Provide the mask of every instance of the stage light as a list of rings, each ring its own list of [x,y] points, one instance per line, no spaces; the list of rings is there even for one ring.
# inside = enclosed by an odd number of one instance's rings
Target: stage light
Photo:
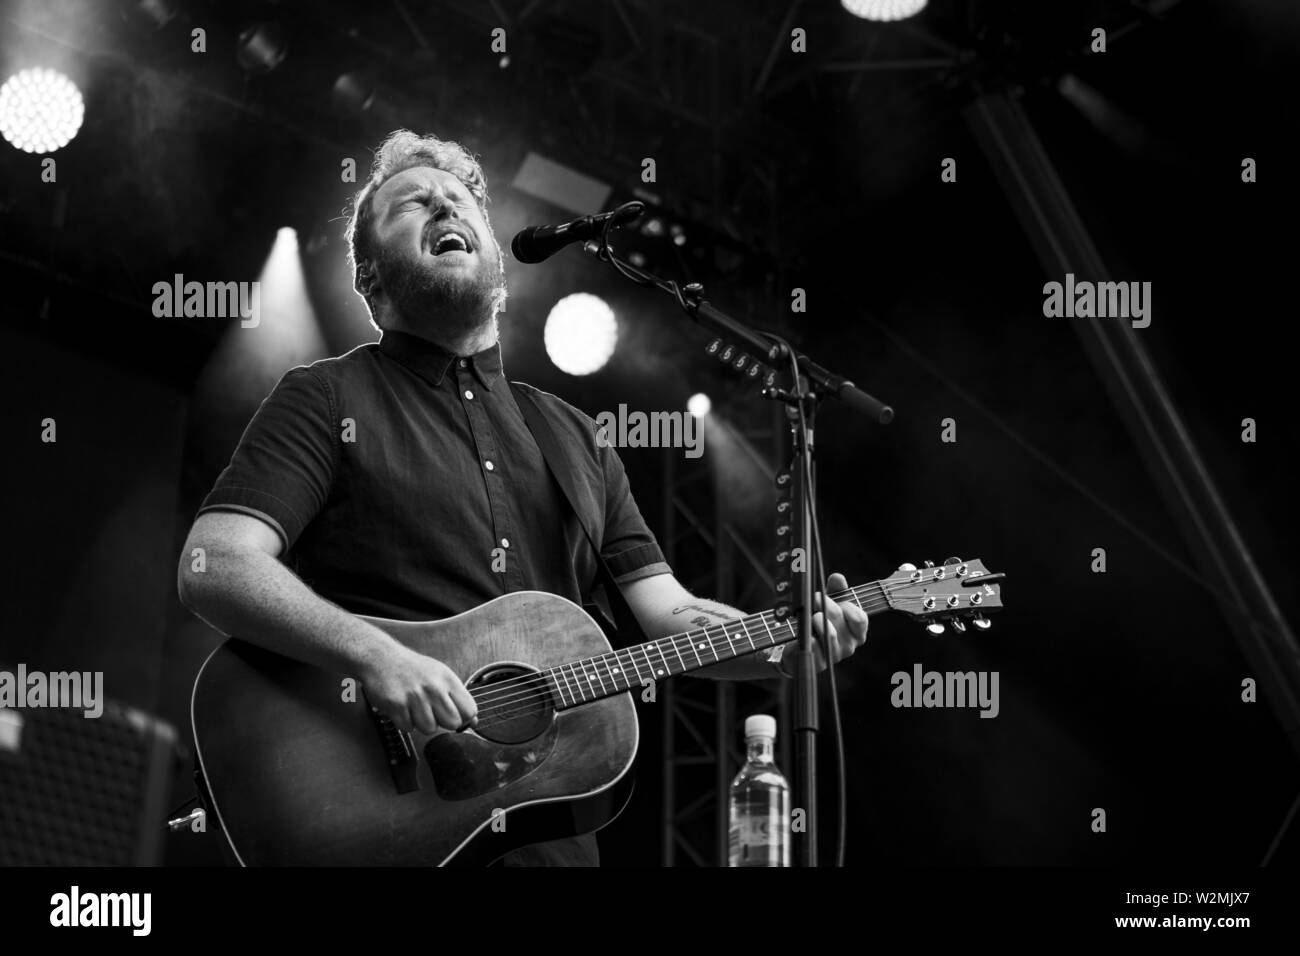
[[[256,284],[254,322],[246,327],[242,318],[230,323],[210,360],[211,374],[219,377],[221,389],[241,402],[248,402],[265,395],[287,369],[325,357],[328,352],[308,290],[300,254],[298,234],[294,228],[285,226],[278,229]]]
[[[12,145],[25,152],[43,154],[52,153],[72,140],[80,129],[84,116],[84,103],[81,93],[68,77],[52,69],[36,68],[24,70],[10,77],[0,89],[0,134]]]
[[[868,20],[884,22],[902,20],[914,16],[926,7],[928,0],[841,0],[844,9],[855,16]]]
[[[683,227],[679,224],[673,224],[670,228],[670,233],[674,244],[679,247],[684,246],[686,242],[686,238]]]
[[[256,324],[246,326],[243,318],[230,320],[197,380],[192,395],[195,420],[209,422],[200,432],[210,437],[224,434],[228,446],[222,449],[224,459],[263,399],[288,370],[331,355],[312,304],[295,229],[287,226],[278,229],[256,282]],[[213,275],[213,281],[226,281],[244,277]]]
[[[604,366],[613,354],[617,340],[617,323],[612,309],[600,297],[587,293],[574,293],[560,299],[550,311],[544,327],[544,343],[548,355],[557,367],[568,374],[579,376],[594,373]]]
[[[236,51],[236,58],[240,66],[249,73],[258,74],[269,73],[282,63],[287,54],[287,41],[280,26],[274,23],[259,22],[243,29],[239,34]]]
[[[511,183],[512,187],[576,214],[586,214],[592,210],[604,208],[613,188],[610,184],[594,179],[574,169],[529,151]]]
[[[337,108],[350,112],[367,112],[373,105],[376,98],[376,86],[367,75],[356,72],[349,72],[339,76],[333,86],[333,99]]]
[[[156,28],[161,29],[175,17],[177,12],[174,4],[169,0],[138,0],[137,6],[154,24]]]
[[[1064,99],[1073,104],[1100,133],[1132,155],[1160,163],[1176,164],[1182,161],[1181,153],[1168,142],[1162,139],[1132,114],[1124,110],[1099,90],[1072,73],[1065,73],[1059,80],[1058,89]]]
[[[705,393],[696,393],[689,398],[687,402],[687,409],[691,415],[698,419],[702,419],[710,413],[711,409],[711,400]]]

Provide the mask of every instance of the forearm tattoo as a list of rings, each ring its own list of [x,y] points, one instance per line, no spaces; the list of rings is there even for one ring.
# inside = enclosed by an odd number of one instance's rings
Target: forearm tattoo
[[[715,608],[711,608],[696,604],[689,604],[671,609],[671,614],[678,615],[691,611],[698,612],[696,616],[690,619],[690,623],[698,627],[703,627],[711,623],[710,618],[720,621],[730,620],[732,616]]]

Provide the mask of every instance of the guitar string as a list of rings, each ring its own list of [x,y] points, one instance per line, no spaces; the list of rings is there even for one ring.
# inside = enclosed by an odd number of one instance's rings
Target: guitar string
[[[726,637],[729,643],[737,636],[726,633],[726,629],[758,617],[765,627],[769,623],[767,617],[775,613],[770,609],[759,614],[749,615],[741,619],[734,619],[672,636],[671,648],[678,656],[684,647],[695,654],[696,635],[707,637],[712,648],[714,637]],[[868,612],[884,609],[889,603],[887,599],[881,605],[880,598],[872,595],[867,598],[867,604],[863,604],[859,593],[880,586],[881,596],[887,598],[889,593],[903,589],[909,584],[917,583],[910,576],[905,578],[892,578],[857,586],[830,595],[831,600],[837,601],[850,593],[862,609]],[[491,704],[500,703],[499,698],[492,696],[505,688],[512,688],[519,685],[545,683],[545,672],[531,674],[501,682],[486,689],[481,699],[476,697],[477,702]],[[618,656],[626,651],[638,672],[632,652],[639,649],[647,652],[651,648],[662,652],[668,645],[663,645],[659,642],[651,642],[621,649],[597,657],[581,659],[546,669],[551,672],[561,667],[568,667],[572,670],[585,662],[593,662],[600,658],[614,656],[617,663],[621,666]],[[896,584],[898,586],[886,589],[884,584]],[[778,626],[784,626],[784,622],[777,621]]]
[[[521,716],[526,713],[544,711],[551,707],[547,673],[559,671],[557,667],[543,672],[512,679],[493,686],[491,692],[475,700],[481,705],[479,711],[479,723],[496,723]],[[838,600],[846,595],[851,595],[863,610],[869,613],[889,606],[888,595],[918,582],[910,576],[887,579],[847,589],[830,595],[832,600]],[[770,610],[758,614],[725,622],[696,631],[691,631],[672,637],[669,646],[684,663],[681,653],[684,644],[698,658],[698,653],[695,647],[696,635],[702,634],[707,637],[726,637],[730,646],[737,637],[748,640],[748,626],[741,627],[745,632],[744,636],[727,633],[727,629],[743,622],[756,624],[760,622],[770,631],[769,618],[774,613]],[[607,658],[611,656],[622,672],[627,673],[620,658],[622,652],[627,652],[635,670],[640,676],[640,669],[631,653],[639,648],[646,654],[647,664],[654,670],[649,661],[649,650],[653,645],[667,664],[666,647],[657,643],[630,648],[624,648],[601,657]],[[560,697],[561,705],[565,704],[561,679],[568,681],[561,672],[551,678]],[[878,587],[881,592],[880,596],[871,595],[863,602],[859,593]],[[590,700],[581,689],[576,695],[570,686],[569,691],[571,697],[581,697],[581,702],[586,704]],[[794,627],[789,621],[780,621],[773,618],[778,627]],[[583,661],[575,661],[566,665],[573,673]],[[601,690],[596,699],[612,696],[605,690],[603,680]],[[612,682],[616,680],[607,660],[605,668]],[[634,689],[632,684],[615,692],[624,693]],[[780,641],[754,650],[761,649],[789,641]],[[540,692],[546,692],[546,698],[538,700]],[[753,651],[746,651],[741,654],[733,654],[731,659]],[[669,676],[676,676],[669,665]],[[594,663],[598,658],[582,659]],[[577,706],[578,700],[566,706]],[[589,683],[589,688],[594,692],[595,686]],[[599,678],[599,670],[594,670],[595,675]],[[576,681],[579,676],[574,672],[573,676]],[[887,598],[882,604],[881,597]],[[710,639],[710,649],[714,645]],[[583,667],[584,675],[588,668]]]
[[[639,677],[640,669],[631,653],[640,648],[647,655],[647,664],[653,672],[654,666],[650,664],[648,654],[651,647],[658,651],[667,664],[667,658],[664,651],[670,648],[678,657],[684,661],[681,651],[685,647],[698,657],[694,635],[701,634],[709,638],[710,649],[714,647],[712,638],[726,637],[729,645],[738,637],[748,640],[747,626],[741,629],[747,632],[743,635],[728,634],[725,628],[746,622],[759,623],[752,620],[757,617],[766,629],[770,630],[768,617],[774,613],[770,610],[741,619],[735,619],[695,631],[689,631],[672,637],[671,644],[667,646],[654,642],[629,648],[623,648],[600,657],[613,656],[615,661],[626,674],[619,656],[626,651]],[[481,704],[480,715],[497,709],[498,713],[501,706],[523,698],[536,699],[536,692],[547,687],[547,672],[559,671],[559,667],[568,667],[571,673],[585,662],[595,662],[599,658],[586,658],[548,669],[544,672],[530,674],[494,685],[480,698],[476,697],[476,702]],[[830,596],[832,600],[837,600],[850,593],[862,609],[868,613],[885,608],[890,604],[887,598],[882,604],[879,597],[868,597],[866,605],[861,602],[858,592],[893,582],[898,582],[898,586],[887,589],[881,586],[882,597],[886,597],[892,591],[902,590],[908,584],[919,583],[909,578],[886,579],[838,592]],[[557,691],[562,689],[559,681],[564,678],[562,671],[555,681]],[[570,687],[570,696],[582,696],[582,702],[587,702],[587,697],[580,692],[575,695]],[[787,622],[773,619],[778,627],[789,626]],[[605,670],[613,681],[613,674],[607,663]],[[734,654],[731,659],[760,648],[753,648],[738,655]],[[523,694],[514,694],[516,688],[525,689]],[[602,684],[601,696],[607,696]],[[764,648],[787,641],[783,641],[764,646]],[[631,689],[630,687],[617,691],[621,693]],[[677,676],[672,673],[669,664],[669,676]],[[585,675],[588,669],[585,665],[582,669]],[[560,702],[564,703],[562,693]],[[572,676],[577,680],[577,673]],[[597,669],[595,673],[600,677]],[[503,692],[506,696],[500,697]]]
[[[585,676],[591,669],[586,665],[602,658],[613,656],[620,669],[627,673],[619,656],[626,652],[633,665],[632,669],[639,673],[640,669],[631,653],[640,649],[647,655],[647,664],[653,674],[655,667],[649,663],[649,653],[651,649],[659,653],[667,665],[666,651],[671,649],[679,658],[685,660],[681,652],[684,648],[699,657],[696,648],[696,636],[701,635],[710,639],[708,643],[716,657],[717,653],[712,640],[719,637],[726,637],[730,645],[738,635],[727,634],[726,627],[739,625],[743,621],[758,624],[753,618],[759,618],[766,629],[769,623],[768,617],[774,613],[771,609],[760,614],[750,615],[742,619],[734,619],[707,627],[671,636],[671,643],[651,642],[617,650],[597,657],[580,659],[550,668],[545,671],[510,679],[491,686],[481,697],[475,697],[476,702],[480,704],[480,716],[486,710],[522,696],[534,697],[534,691],[547,686],[546,674],[566,666],[571,672],[581,670]],[[861,605],[864,611],[880,609],[873,602],[879,602],[879,598],[868,601],[867,605]],[[528,685],[528,693],[521,695],[513,694],[514,689]],[[848,592],[840,592],[830,596],[834,600]],[[608,665],[604,668],[613,680],[613,675]],[[778,627],[786,626],[784,622],[776,621]],[[581,693],[571,693],[571,696],[580,697]],[[748,636],[739,636],[743,640],[748,640]],[[879,607],[888,606],[887,601]],[[669,666],[670,676],[674,676]],[[858,587],[870,587],[870,584]],[[577,680],[577,673],[572,676]],[[669,637],[662,640],[668,642]],[[564,679],[562,673],[559,679]]]

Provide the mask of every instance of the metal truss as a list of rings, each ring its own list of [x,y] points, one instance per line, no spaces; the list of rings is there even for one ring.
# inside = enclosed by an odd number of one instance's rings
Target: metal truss
[[[787,727],[787,683],[773,680],[754,684],[686,678],[668,683],[662,692],[662,865],[726,866],[728,847],[728,795],[731,782],[744,760],[740,721],[749,713],[769,713],[777,718],[779,728]],[[775,533],[757,534],[726,518],[718,506],[719,494],[725,494],[718,469],[702,462],[684,469],[675,455],[664,454],[662,542],[667,559],[687,589],[749,611],[771,606],[774,588],[771,555]],[[782,443],[777,418],[772,427],[741,433],[757,447],[768,446],[775,462]],[[789,735],[779,736],[781,766],[789,766]],[[775,468],[752,460],[745,464],[770,478]]]

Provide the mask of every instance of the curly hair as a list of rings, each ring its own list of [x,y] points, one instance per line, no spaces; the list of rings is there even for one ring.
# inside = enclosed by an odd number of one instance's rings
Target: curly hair
[[[489,201],[487,185],[481,165],[472,153],[458,143],[439,139],[430,135],[422,136],[406,129],[399,129],[389,134],[376,150],[368,180],[354,197],[345,237],[349,244],[349,261],[355,275],[360,263],[374,259],[371,225],[373,214],[372,196],[388,179],[407,169],[426,166],[449,172],[462,182],[474,198],[493,238],[487,207]]]

